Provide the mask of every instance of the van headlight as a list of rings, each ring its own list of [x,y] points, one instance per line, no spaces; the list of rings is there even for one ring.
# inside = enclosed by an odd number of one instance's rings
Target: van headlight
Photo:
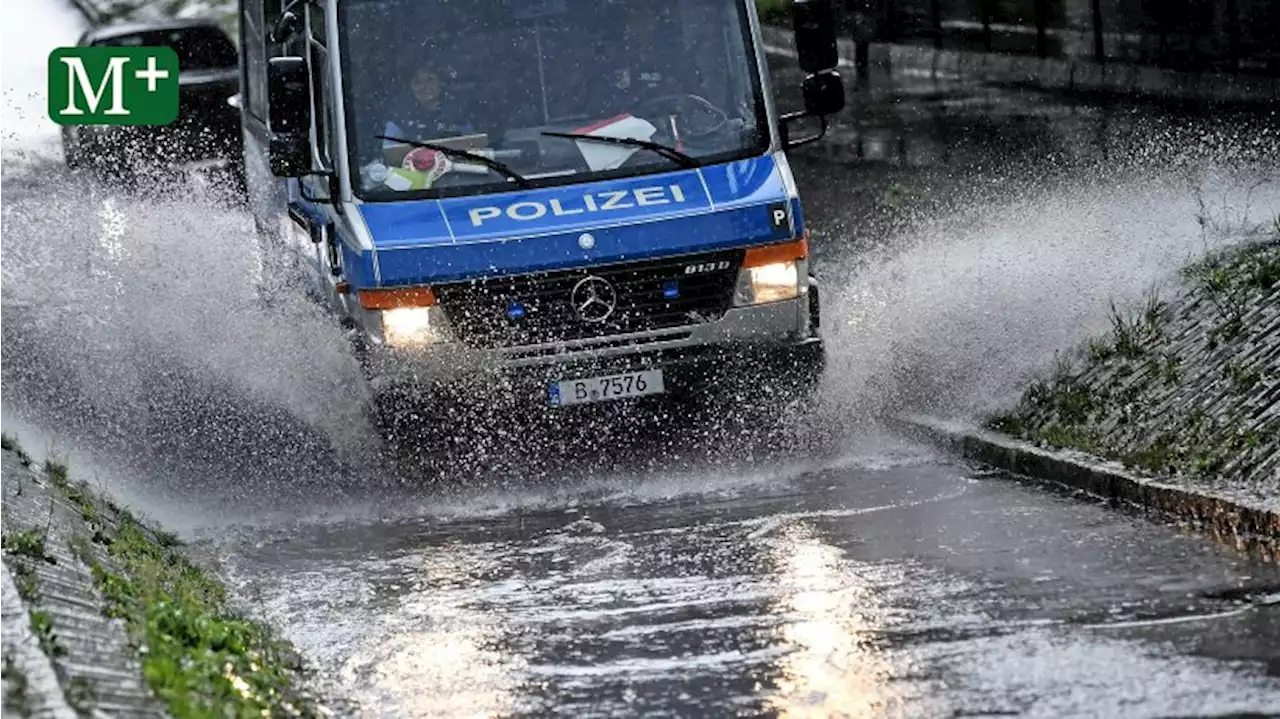
[[[446,324],[435,307],[402,307],[382,311],[382,334],[386,344],[395,347],[415,347],[446,342],[450,339]]]
[[[800,296],[807,288],[807,240],[802,240],[748,249],[738,278],[734,302],[735,306],[747,306],[794,299]]]
[[[455,339],[447,319],[438,305],[434,291],[431,287],[412,286],[395,288],[366,288],[358,291],[359,303],[365,311],[379,311],[382,340],[386,345],[397,347],[414,347],[451,341]]]

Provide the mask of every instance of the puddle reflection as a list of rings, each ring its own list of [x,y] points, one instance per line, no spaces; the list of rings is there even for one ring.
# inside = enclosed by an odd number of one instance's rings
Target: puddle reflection
[[[767,701],[768,708],[780,717],[844,717],[849,718],[881,716],[900,699],[890,685],[890,664],[871,642],[873,624],[884,609],[868,581],[864,582],[841,551],[820,541],[810,527],[797,523],[776,536],[772,552],[777,560],[782,596],[776,610],[790,619],[776,631],[790,651],[781,662],[777,689]]]

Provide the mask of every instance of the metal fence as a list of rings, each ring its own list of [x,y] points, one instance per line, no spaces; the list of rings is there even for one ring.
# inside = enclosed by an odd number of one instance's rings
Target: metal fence
[[[971,50],[1035,56],[1089,59],[1103,63],[1134,63],[1194,72],[1244,73],[1280,77],[1280,0],[843,0],[843,22],[856,39],[884,42],[929,45],[942,49]]]

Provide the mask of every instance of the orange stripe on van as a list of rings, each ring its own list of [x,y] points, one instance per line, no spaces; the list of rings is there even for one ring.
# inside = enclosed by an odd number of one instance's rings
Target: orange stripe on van
[[[367,310],[385,310],[403,307],[427,307],[435,305],[437,301],[433,290],[429,287],[412,287],[408,288],[380,289],[363,289],[359,291],[359,300],[362,307]]]
[[[743,263],[743,268],[751,268],[771,264],[797,260],[806,258],[808,254],[807,236],[800,239],[778,244],[748,248]]]

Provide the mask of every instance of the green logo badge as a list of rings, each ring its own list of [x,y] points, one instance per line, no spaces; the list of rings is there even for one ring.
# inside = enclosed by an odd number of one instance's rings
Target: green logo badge
[[[179,60],[174,50],[167,47],[68,47],[56,49],[50,54],[48,64],[49,116],[59,125],[167,125],[177,119],[179,108]]]

